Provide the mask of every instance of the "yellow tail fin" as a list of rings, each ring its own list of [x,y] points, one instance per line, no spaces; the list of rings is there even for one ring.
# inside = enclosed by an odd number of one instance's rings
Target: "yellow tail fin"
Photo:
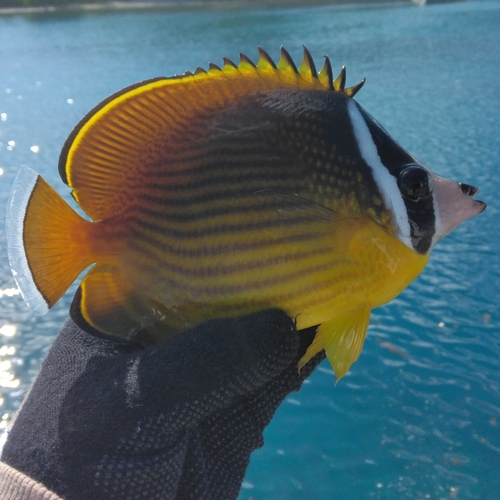
[[[17,175],[9,202],[7,220],[7,232],[9,261],[15,279],[27,304],[34,313],[40,315],[45,314],[59,299],[77,277],[92,261],[88,244],[89,228],[91,224],[75,213],[56,191],[52,188],[36,173],[28,167],[23,167]]]

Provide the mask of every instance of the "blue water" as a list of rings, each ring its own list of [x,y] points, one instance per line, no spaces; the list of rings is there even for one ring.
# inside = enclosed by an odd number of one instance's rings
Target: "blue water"
[[[290,394],[265,433],[265,446],[253,454],[240,499],[273,499],[500,499],[500,315],[499,306],[500,260],[499,206],[500,130],[500,1],[414,6],[329,7],[219,11],[117,13],[2,17],[0,23],[0,216],[2,219],[13,179],[20,165],[32,166],[69,199],[68,191],[57,175],[57,157],[64,140],[78,120],[101,99],[130,83],[161,75],[172,75],[228,56],[237,60],[239,50],[255,58],[258,44],[277,57],[281,43],[299,60],[303,42],[320,64],[322,54],[329,54],[334,65],[348,67],[348,85],[367,77],[368,82],[357,98],[403,145],[437,173],[479,186],[489,209],[438,244],[424,273],[398,299],[374,312],[364,351],[349,373],[335,388],[333,375],[327,362],[319,367],[299,393]],[[36,318],[29,313],[16,289],[7,261],[4,231],[0,225],[0,426],[5,427],[34,376],[59,327],[64,321],[74,288],[46,317]]]

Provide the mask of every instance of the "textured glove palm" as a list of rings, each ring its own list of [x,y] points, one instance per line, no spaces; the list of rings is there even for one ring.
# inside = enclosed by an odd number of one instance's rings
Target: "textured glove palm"
[[[132,344],[121,344],[89,334],[69,320],[59,334],[14,422],[2,455],[3,461],[39,481],[67,500],[124,499],[236,499],[252,451],[263,444],[262,433],[279,405],[288,393],[298,388],[324,355],[318,355],[298,374],[297,363],[314,336],[314,329],[297,333],[292,320],[279,310],[270,310],[254,315],[204,323],[168,340],[145,349]]]

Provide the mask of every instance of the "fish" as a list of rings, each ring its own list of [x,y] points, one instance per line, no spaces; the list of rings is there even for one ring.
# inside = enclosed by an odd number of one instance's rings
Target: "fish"
[[[9,262],[15,279],[29,308],[36,314],[45,314],[85,270],[73,303],[87,326],[108,335],[148,347],[205,320],[253,313],[270,308],[279,308],[295,319],[297,330],[317,326],[315,338],[298,364],[298,370],[323,349],[338,379],[344,376],[361,353],[372,310],[394,299],[422,272],[436,243],[463,221],[484,211],[486,204],[474,198],[478,188],[439,177],[400,146],[354,98],[366,80],[347,88],[345,67],[335,79],[328,56],[319,72],[306,47],[299,67],[283,47],[277,64],[261,47],[257,63],[241,53],[239,65],[224,57],[222,66],[211,63],[207,71],[199,67],[193,72],[143,81],[115,93],[93,108],[76,126],[64,144],[59,159],[59,173],[85,217],[78,214],[40,175],[27,167],[21,169],[15,181],[9,203],[7,225]]]

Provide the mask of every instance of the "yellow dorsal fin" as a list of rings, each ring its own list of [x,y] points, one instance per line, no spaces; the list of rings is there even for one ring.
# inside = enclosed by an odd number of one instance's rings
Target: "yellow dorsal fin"
[[[244,54],[240,52],[240,62],[238,66],[239,69],[244,71],[247,70],[252,69],[256,69],[256,67],[252,60]]]
[[[274,74],[278,80],[281,73],[288,75],[299,75],[302,79],[301,87],[307,87],[307,83],[311,83],[315,87],[318,83],[323,87],[327,89],[343,93],[351,97],[355,95],[365,83],[365,79],[359,83],[349,88],[345,88],[346,74],[346,70],[343,65],[340,72],[335,81],[333,78],[332,66],[328,56],[324,56],[325,61],[321,70],[317,72],[314,61],[307,47],[303,45],[303,58],[299,69],[295,64],[292,58],[286,49],[282,46],[280,50],[280,58],[277,65],[271,57],[262,47],[258,47],[259,57],[256,64],[245,54],[240,53],[240,61],[237,66],[230,58],[223,57],[223,65],[222,69],[216,64],[210,61],[208,72],[213,74],[220,71],[225,72],[235,72],[237,69],[242,77],[248,77],[252,74],[256,75],[264,73],[269,74]],[[173,77],[176,79],[194,77],[203,73],[207,73],[204,69],[198,66],[194,73],[187,71],[181,76]]]
[[[348,96],[350,97],[354,97],[358,91],[362,88],[366,81],[366,79],[363,79],[362,81],[355,85],[351,87],[347,88],[344,89],[344,93]]]
[[[325,349],[326,355],[332,366],[338,381],[348,372],[351,366],[358,358],[362,349],[366,335],[370,316],[370,309],[358,309],[344,313],[324,323],[319,326],[314,340],[308,349],[306,353],[299,362],[298,366],[299,370],[315,355],[323,349]]]
[[[238,67],[233,61],[226,57],[223,57],[223,61],[224,63],[223,67],[223,71],[231,71],[235,69],[238,69]]]
[[[247,96],[255,92],[288,89],[338,91],[352,96],[360,88],[360,84],[344,91],[345,71],[341,72],[342,78],[332,81],[330,61],[326,58],[324,66],[319,75],[309,52],[305,46],[301,68],[296,67],[287,51],[282,47],[279,63],[275,64],[267,52],[260,48],[257,65],[242,53],[238,66],[225,57],[223,67],[210,63],[207,71],[198,66],[194,72],[170,78],[157,78],[133,85],[109,97],[88,113],[75,128],[68,138],[60,154],[59,171],[62,178],[73,190],[72,194],[85,212],[94,220],[100,220],[121,214],[134,204],[134,200],[144,179],[154,178],[158,170],[167,168],[166,162],[173,162],[189,148],[180,138],[203,137],[207,130],[197,118],[218,113],[229,106],[236,106]]]
[[[303,46],[304,53],[302,62],[298,70],[302,77],[307,81],[312,82],[318,79],[318,77],[315,65],[311,55],[307,48]]]
[[[209,72],[214,71],[218,72],[221,71],[221,68],[217,65],[214,63],[210,62],[209,65]]]
[[[337,91],[344,91],[345,84],[346,78],[346,69],[343,65],[339,74],[332,84],[334,90]]]
[[[263,49],[260,47],[258,47],[259,55],[258,63],[257,64],[257,68],[259,68],[259,70],[265,71],[276,70],[277,68],[274,62],[267,52]]]
[[[280,59],[277,66],[280,71],[285,72],[289,72],[293,74],[298,74],[298,70],[293,60],[287,50],[282,46],[281,49]]]
[[[318,74],[318,77],[320,81],[323,85],[328,86],[332,91],[333,89],[333,74],[331,64],[328,56],[324,56],[325,58],[324,64],[322,68]]]

